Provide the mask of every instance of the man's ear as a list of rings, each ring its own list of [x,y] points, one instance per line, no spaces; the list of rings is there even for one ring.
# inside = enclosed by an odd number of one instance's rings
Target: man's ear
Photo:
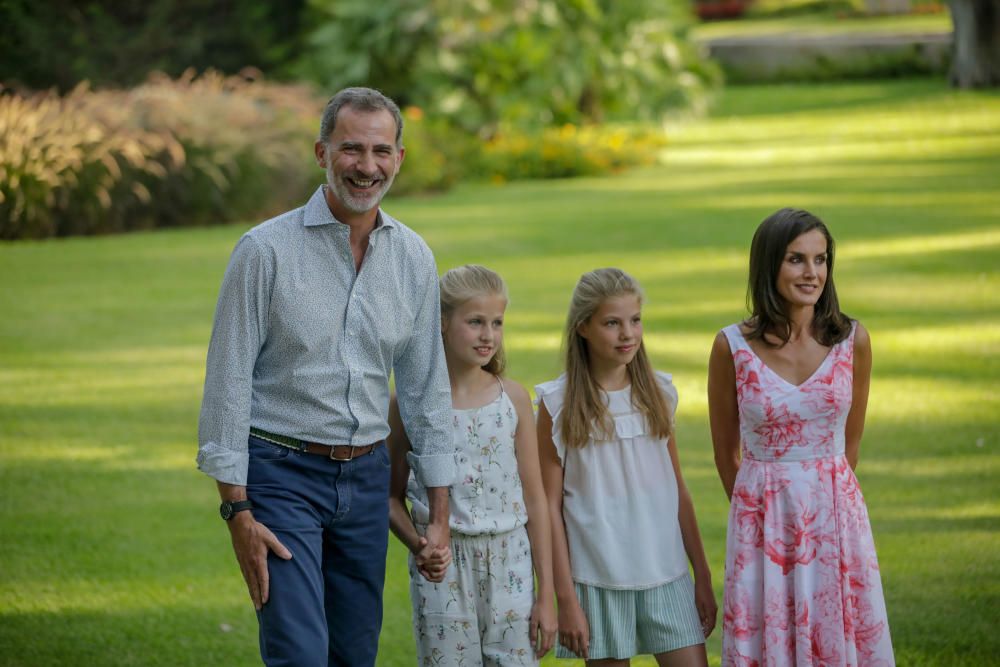
[[[325,142],[320,141],[316,141],[314,145],[314,151],[318,166],[324,169],[327,167],[326,158],[326,147]]]

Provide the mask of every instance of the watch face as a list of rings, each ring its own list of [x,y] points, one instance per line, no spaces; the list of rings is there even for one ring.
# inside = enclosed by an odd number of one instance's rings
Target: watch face
[[[229,520],[233,514],[233,510],[231,502],[223,502],[220,507],[220,513],[221,517],[225,520]]]

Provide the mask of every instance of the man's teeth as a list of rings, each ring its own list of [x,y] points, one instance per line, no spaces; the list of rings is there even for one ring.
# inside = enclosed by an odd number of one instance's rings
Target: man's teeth
[[[374,179],[366,179],[368,180],[360,179],[352,179],[352,182],[356,185],[360,187],[369,187],[375,183]]]

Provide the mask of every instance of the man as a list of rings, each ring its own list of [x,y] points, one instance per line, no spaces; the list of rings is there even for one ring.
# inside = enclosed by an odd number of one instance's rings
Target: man
[[[431,521],[418,562],[432,552],[446,553],[448,542],[448,488],[455,471],[450,429],[450,391],[442,348],[436,267],[430,249],[415,233],[378,208],[404,158],[401,115],[395,103],[376,90],[350,87],[334,95],[325,109],[314,153],[328,180],[304,206],[252,228],[237,243],[223,279],[208,353],[205,390],[199,425],[198,468],[216,479],[233,547],[259,618],[261,658],[270,666],[374,665],[381,620],[388,520],[389,460],[383,440],[388,434],[389,374],[394,371],[400,413],[413,446],[411,465],[434,495]]]

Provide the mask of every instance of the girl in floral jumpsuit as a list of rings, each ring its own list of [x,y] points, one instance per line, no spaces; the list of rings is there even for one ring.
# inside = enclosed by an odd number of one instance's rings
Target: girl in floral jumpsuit
[[[432,549],[421,535],[430,518],[426,490],[407,465],[408,443],[394,402],[390,411],[392,466],[390,525],[396,536],[411,550],[410,571],[413,623],[419,665],[534,665],[553,645],[556,627],[551,566],[550,530],[540,472],[530,395],[521,385],[502,377],[504,362],[502,342],[507,293],[501,276],[481,266],[469,265],[450,270],[441,279],[442,333],[453,399],[452,426],[458,475],[450,489],[450,549]]]

